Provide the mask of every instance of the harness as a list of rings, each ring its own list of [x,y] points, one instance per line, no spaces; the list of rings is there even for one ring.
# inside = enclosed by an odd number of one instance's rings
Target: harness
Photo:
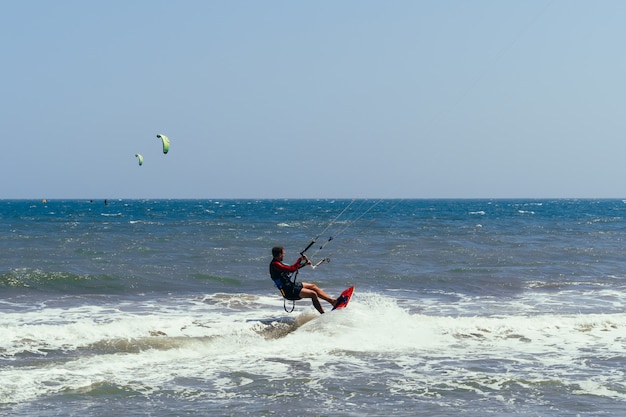
[[[285,311],[289,313],[293,312],[295,308],[295,301],[301,298],[293,295],[293,290],[296,286],[297,271],[296,269],[296,274],[284,271],[278,271],[274,266],[275,263],[281,263],[278,261],[272,260],[269,266],[269,270],[271,278],[283,297]],[[292,301],[292,305],[291,310],[288,310],[286,306],[286,300]]]

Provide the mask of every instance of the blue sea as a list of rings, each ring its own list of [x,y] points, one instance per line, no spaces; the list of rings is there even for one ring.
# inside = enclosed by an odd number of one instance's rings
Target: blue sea
[[[615,200],[336,200],[107,200],[0,201],[0,415],[21,416],[441,416],[626,416],[626,201]],[[314,240],[306,254],[320,266],[300,270],[297,280],[313,282],[334,296],[350,285],[357,287],[351,302],[345,309],[318,314],[308,300],[284,303],[267,273],[273,245],[284,245],[289,263]]]

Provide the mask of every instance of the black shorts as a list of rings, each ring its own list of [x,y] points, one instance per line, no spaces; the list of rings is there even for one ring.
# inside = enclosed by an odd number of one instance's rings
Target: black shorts
[[[289,300],[299,300],[301,299],[300,294],[301,289],[303,288],[303,284],[299,282],[296,282],[296,283],[288,285],[284,285],[280,290],[284,298],[288,299]]]

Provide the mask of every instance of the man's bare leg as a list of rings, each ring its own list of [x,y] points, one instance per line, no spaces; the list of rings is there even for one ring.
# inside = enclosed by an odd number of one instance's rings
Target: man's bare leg
[[[319,301],[318,295],[314,290],[304,287],[300,290],[300,294],[299,294],[301,298],[308,298],[312,299],[312,302],[317,311],[321,314],[324,314],[324,311]]]
[[[305,282],[303,282],[303,289],[311,290],[311,291],[315,292],[317,296],[318,296],[329,303],[334,306],[335,302],[336,304],[336,299],[335,299],[331,297],[316,285],[311,283]]]

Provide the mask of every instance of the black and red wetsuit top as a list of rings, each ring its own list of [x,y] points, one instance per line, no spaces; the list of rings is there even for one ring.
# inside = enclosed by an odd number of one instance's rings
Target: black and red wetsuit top
[[[290,300],[297,300],[301,298],[299,295],[303,285],[300,283],[291,281],[291,274],[306,265],[301,263],[301,257],[292,265],[288,265],[275,259],[273,259],[269,266],[270,275],[275,284],[279,289],[284,297]]]

